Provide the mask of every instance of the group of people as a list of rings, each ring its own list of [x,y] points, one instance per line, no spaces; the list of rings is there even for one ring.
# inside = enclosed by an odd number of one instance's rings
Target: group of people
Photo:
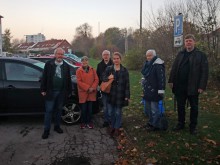
[[[196,128],[197,124],[198,112],[199,96],[206,88],[207,83],[208,79],[208,63],[206,55],[195,46],[196,43],[194,35],[190,34],[187,34],[184,39],[184,44],[185,48],[177,54],[171,69],[168,82],[174,94],[177,101],[178,121],[177,125],[172,129],[175,131],[179,131],[185,128],[185,108],[187,99],[190,105],[190,117],[189,130],[190,134],[195,135],[197,132]],[[141,72],[143,76],[142,84],[143,86],[143,97],[147,111],[147,113],[149,120],[147,123],[146,128],[151,131],[160,130],[160,114],[161,114],[158,103],[164,98],[164,93],[166,84],[165,71],[164,61],[157,57],[155,50],[148,50],[146,53],[146,61],[143,67]]]
[[[102,53],[102,61],[98,64],[96,69],[89,65],[89,60],[87,56],[81,57],[82,66],[76,71],[78,94],[82,112],[80,128],[83,129],[87,127],[91,129],[94,127],[92,120],[92,105],[95,100],[96,102],[97,88],[101,83],[113,78],[114,80],[112,83],[110,93],[102,92],[102,98],[104,117],[103,127],[109,127],[111,135],[119,136],[119,129],[122,125],[122,109],[130,100],[130,93],[129,72],[121,63],[122,57],[119,52],[114,52],[111,59],[110,51],[104,50]],[[208,63],[206,55],[195,47],[195,37],[191,34],[187,34],[184,39],[185,49],[178,53],[173,64],[168,82],[177,100],[178,118],[178,123],[174,130],[177,131],[184,129],[185,123],[185,104],[188,99],[191,108],[190,113],[190,122],[189,126],[191,134],[196,134],[196,130],[198,114],[198,97],[206,88],[208,77]],[[45,108],[44,131],[42,136],[43,140],[48,138],[50,131],[52,116],[54,113],[54,130],[58,133],[64,133],[60,126],[62,107],[72,90],[70,74],[70,69],[67,63],[63,61],[64,51],[62,48],[57,48],[54,53],[55,58],[47,62],[45,66],[41,83],[41,93],[45,98]],[[151,49],[146,52],[146,60],[140,73],[143,75],[143,98],[146,104],[149,119],[147,123],[146,128],[151,131],[160,130],[159,124],[160,112],[158,104],[164,98],[166,82],[165,69],[164,61],[157,57],[156,51]]]
[[[109,94],[102,92],[102,96],[104,116],[104,122],[103,127],[110,126],[111,130],[111,134],[119,135],[119,128],[121,127],[122,113],[122,109],[124,105],[125,101],[129,101],[130,97],[130,93],[129,76],[128,70],[121,64],[122,55],[118,52],[113,53],[112,59],[111,61],[110,55],[110,51],[104,50],[102,54],[102,61],[97,65],[97,70],[89,65],[89,59],[86,55],[81,58],[82,66],[76,70],[77,85],[79,100],[82,112],[80,128],[83,129],[87,127],[91,130],[94,126],[92,121],[93,103],[96,99],[98,85],[100,85],[102,81],[107,81],[110,79],[115,79],[112,83],[111,90]],[[54,130],[58,133],[64,133],[60,126],[62,109],[63,105],[67,99],[71,94],[72,90],[70,74],[70,69],[67,63],[63,59],[65,51],[61,48],[57,48],[54,53],[55,58],[47,62],[45,66],[41,82],[41,93],[45,100],[45,106],[44,131],[42,135],[42,139],[47,139],[50,133],[52,116],[54,117]]]

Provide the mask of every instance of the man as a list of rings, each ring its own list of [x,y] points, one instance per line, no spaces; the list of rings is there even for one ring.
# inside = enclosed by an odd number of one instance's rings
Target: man
[[[97,73],[99,80],[99,86],[103,80],[103,75],[105,71],[107,66],[109,66],[113,64],[112,60],[110,58],[110,51],[106,50],[105,49],[102,53],[102,60],[97,66]],[[107,100],[108,94],[103,92],[102,93],[103,110],[104,112],[104,120],[103,127],[108,127],[109,125],[109,123],[111,119],[110,114],[111,114],[109,106]]]
[[[46,109],[44,121],[44,131],[42,137],[42,139],[47,139],[49,135],[50,131],[52,116],[54,116],[54,131],[61,134],[64,131],[60,128],[60,124],[62,109],[64,103],[70,94],[71,92],[71,84],[70,69],[68,65],[63,59],[65,51],[61,48],[57,48],[54,52],[55,58],[51,60],[48,61],[45,65],[41,83],[41,93],[42,95],[45,99],[45,109]]]
[[[177,100],[178,118],[178,123],[174,130],[174,131],[178,131],[184,129],[185,123],[185,109],[186,101],[188,100],[191,108],[190,111],[190,122],[189,126],[191,134],[196,134],[196,130],[198,114],[198,97],[206,88],[208,77],[208,63],[206,55],[195,47],[195,38],[192,34],[185,35],[184,45],[185,43],[185,49],[179,52],[173,64],[168,82]]]
[[[146,52],[146,61],[143,67],[141,72],[143,75],[144,79],[142,85],[143,83],[144,95],[144,100],[146,100],[146,107],[148,111],[149,120],[146,127],[148,131],[155,131],[160,130],[160,125],[159,121],[160,115],[161,113],[158,105],[159,101],[163,99],[163,97],[165,90],[165,85],[166,81],[165,76],[165,70],[164,61],[157,57],[156,54],[155,50],[151,49]]]

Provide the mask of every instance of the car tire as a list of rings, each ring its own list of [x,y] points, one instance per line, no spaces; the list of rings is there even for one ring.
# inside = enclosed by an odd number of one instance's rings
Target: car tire
[[[81,109],[79,105],[75,102],[74,101],[70,101],[66,103],[63,108],[62,115],[61,117],[64,123],[69,124],[75,124],[79,122],[81,117]]]

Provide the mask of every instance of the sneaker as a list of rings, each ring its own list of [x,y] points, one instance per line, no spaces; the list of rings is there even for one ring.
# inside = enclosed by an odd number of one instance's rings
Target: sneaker
[[[195,129],[190,129],[190,134],[192,135],[196,135],[197,134],[197,130]]]
[[[64,133],[63,132],[63,130],[59,127],[54,127],[54,131],[60,134]]]
[[[93,123],[89,123],[91,124],[87,124],[87,126],[89,129],[93,129],[94,127]]]
[[[80,128],[83,129],[84,129],[86,125],[83,123],[81,123]]]
[[[42,135],[42,139],[47,139],[49,135],[49,131],[44,131]]]

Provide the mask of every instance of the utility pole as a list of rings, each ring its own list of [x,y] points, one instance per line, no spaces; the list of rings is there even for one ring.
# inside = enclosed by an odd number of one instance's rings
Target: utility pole
[[[3,42],[2,35],[2,28],[1,19],[4,18],[4,17],[0,15],[0,55],[3,55],[2,50],[2,40]]]
[[[142,0],[140,0],[140,34],[142,34]]]

